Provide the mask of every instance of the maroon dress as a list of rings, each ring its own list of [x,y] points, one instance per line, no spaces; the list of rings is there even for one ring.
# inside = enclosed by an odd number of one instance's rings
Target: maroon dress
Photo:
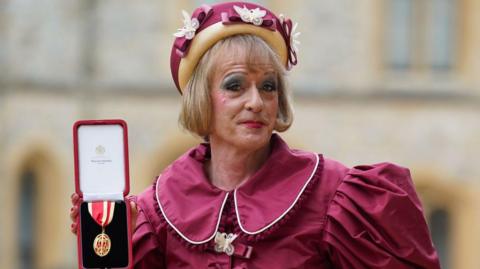
[[[170,165],[155,182],[154,186],[136,197],[139,210],[136,229],[133,236],[134,265],[136,269],[170,268],[322,268],[386,268],[390,269],[411,268],[440,268],[438,258],[430,237],[420,202],[415,192],[407,169],[388,163],[357,166],[350,169],[339,163],[314,153],[290,149],[278,135],[272,135],[272,151],[266,163],[250,179],[233,191],[227,192],[210,185],[202,167],[210,153],[208,145],[204,144],[192,149]]]

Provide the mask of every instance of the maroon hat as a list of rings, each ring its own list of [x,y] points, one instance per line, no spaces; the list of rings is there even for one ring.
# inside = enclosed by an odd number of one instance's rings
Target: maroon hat
[[[301,33],[294,33],[296,27],[291,20],[286,18],[282,15],[277,16],[267,9],[254,3],[240,2],[230,2],[211,5],[203,5],[195,10],[190,17],[186,11],[182,11],[184,19],[184,26],[177,31],[174,35],[176,37],[171,52],[171,70],[173,79],[178,89],[181,94],[203,54],[217,42],[229,36],[240,34],[252,34],[260,37],[277,53],[287,69],[289,69],[297,63],[297,46],[299,43],[295,38]]]

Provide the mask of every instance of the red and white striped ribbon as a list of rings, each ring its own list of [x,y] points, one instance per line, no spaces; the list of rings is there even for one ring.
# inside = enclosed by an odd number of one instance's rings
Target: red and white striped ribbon
[[[113,218],[115,205],[115,202],[105,201],[99,201],[97,202],[92,202],[88,203],[88,210],[93,219],[103,228],[110,224]]]

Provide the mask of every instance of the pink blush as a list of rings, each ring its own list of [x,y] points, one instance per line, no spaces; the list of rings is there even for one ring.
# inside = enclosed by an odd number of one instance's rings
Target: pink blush
[[[222,92],[217,96],[221,99],[219,101],[223,104],[227,103],[226,102],[226,94],[223,92]]]

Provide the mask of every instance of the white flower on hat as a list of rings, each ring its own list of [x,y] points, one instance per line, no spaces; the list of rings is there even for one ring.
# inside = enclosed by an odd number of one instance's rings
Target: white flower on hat
[[[250,9],[246,8],[245,4],[242,9],[239,7],[235,5],[233,7],[235,11],[239,14],[241,19],[245,22],[255,24],[253,25],[260,26],[263,22],[263,17],[267,14],[266,10],[261,10],[260,8]]]
[[[195,35],[196,30],[198,29],[200,24],[197,18],[192,19],[190,15],[184,10],[182,10],[182,12],[184,19],[183,21],[184,25],[183,27],[178,29],[178,32],[174,33],[175,38],[176,37],[184,37],[189,40],[193,39]]]
[[[300,42],[298,39],[299,35],[300,37],[301,32],[297,32],[296,33],[298,24],[299,23],[295,22],[292,27],[292,29],[288,29],[288,25],[285,25],[287,29],[285,29],[290,39],[289,41],[290,43],[290,48],[296,53],[298,53],[299,49]],[[283,25],[285,21],[285,16],[282,14],[279,15],[280,23]]]
[[[292,28],[290,35],[290,45],[293,50],[297,53],[298,53],[299,49],[300,42],[298,39],[298,38],[301,33],[302,32],[296,32],[298,24],[296,21]]]

